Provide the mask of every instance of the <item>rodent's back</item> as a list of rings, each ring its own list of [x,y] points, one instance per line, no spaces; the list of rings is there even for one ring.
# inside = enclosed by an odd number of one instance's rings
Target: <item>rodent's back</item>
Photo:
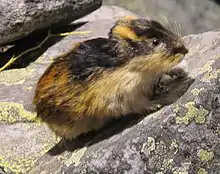
[[[79,44],[69,53],[59,57],[51,64],[39,80],[37,86],[35,94],[34,102],[36,105],[37,115],[44,121],[50,122],[51,124],[60,122],[60,124],[67,121],[72,122],[75,120],[80,119],[87,111],[89,107],[91,98],[95,98],[95,96],[90,97],[87,95],[96,95],[88,90],[95,81],[103,75],[103,72],[112,71],[121,65],[122,61],[115,56],[114,52],[109,51],[112,43],[107,39],[101,38],[97,38],[83,42]],[[60,116],[54,119],[55,115],[62,115],[65,114],[65,117]]]

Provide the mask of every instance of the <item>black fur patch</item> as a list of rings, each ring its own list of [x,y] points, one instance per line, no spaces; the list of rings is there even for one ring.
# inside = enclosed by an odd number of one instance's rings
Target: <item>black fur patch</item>
[[[69,55],[68,56],[68,61],[70,64],[70,69],[72,72],[75,81],[76,80],[85,80],[87,77],[101,69],[109,69],[117,67],[121,65],[122,63],[121,59],[117,58],[115,51],[111,49],[114,48],[115,42],[108,39],[102,38],[95,38],[97,39],[88,40],[84,42],[80,43],[80,45],[76,48],[74,52]]]

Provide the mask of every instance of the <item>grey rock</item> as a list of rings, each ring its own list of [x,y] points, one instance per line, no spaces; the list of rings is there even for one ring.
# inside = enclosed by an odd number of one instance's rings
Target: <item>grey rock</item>
[[[104,20],[120,19],[121,17],[128,16],[138,17],[139,16],[134,13],[132,13],[132,12],[121,7],[116,6],[112,6],[104,5],[100,7],[100,8],[86,16],[81,18],[77,20],[76,21],[76,22],[81,21],[79,22],[88,21],[92,21],[100,19]]]
[[[167,84],[168,93],[162,94],[168,98],[175,100],[158,111],[135,121],[134,117],[115,121],[98,133],[92,133],[85,137],[70,143],[71,148],[67,151],[61,147],[59,141],[47,127],[34,119],[35,115],[34,108],[31,103],[32,103],[33,94],[37,81],[51,62],[54,57],[69,49],[77,42],[97,37],[106,37],[109,30],[114,23],[116,19],[107,19],[102,15],[97,15],[97,20],[91,20],[77,29],[77,31],[91,30],[91,33],[87,35],[70,35],[47,47],[41,56],[25,68],[15,69],[10,69],[0,73],[0,140],[0,162],[0,166],[3,166],[5,171],[11,171],[15,173],[90,173],[129,173],[133,174],[146,173],[195,173],[199,172],[215,174],[220,171],[219,165],[220,145],[220,122],[219,118],[220,112],[220,70],[220,32],[209,32],[197,35],[189,35],[184,38],[190,53],[185,58],[184,65],[189,74],[180,80],[175,80]],[[35,54],[33,53],[25,56],[25,58]],[[83,146],[85,142],[88,146]]]
[[[218,4],[211,0],[134,0],[136,1],[130,0],[106,0],[102,3],[110,5],[117,5],[125,8],[130,10],[135,13],[144,16],[149,16],[149,17],[160,21],[169,28],[171,25],[174,31],[181,30],[182,35],[197,34],[212,30],[219,30],[220,26],[219,21],[220,10],[219,1],[215,0]],[[167,19],[170,24],[167,24]]]
[[[101,6],[102,2],[101,0],[47,0],[49,1],[41,0],[34,1],[32,0],[1,0],[0,3],[0,45],[4,45],[21,38],[37,30],[48,27],[52,25],[64,24],[70,22],[90,13]]]

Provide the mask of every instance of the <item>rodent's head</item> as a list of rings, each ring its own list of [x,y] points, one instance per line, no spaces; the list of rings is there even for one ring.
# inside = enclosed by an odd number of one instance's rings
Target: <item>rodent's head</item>
[[[123,20],[118,20],[116,24],[112,28],[109,34],[109,39],[116,41],[115,50],[118,56],[126,60],[132,65],[133,69],[139,70],[142,69],[142,70],[149,69],[157,71],[166,71],[171,68],[178,63],[183,59],[184,55],[188,53],[188,49],[185,46],[183,41],[181,37],[170,31],[164,27],[157,21],[151,21],[144,19],[121,19]]]

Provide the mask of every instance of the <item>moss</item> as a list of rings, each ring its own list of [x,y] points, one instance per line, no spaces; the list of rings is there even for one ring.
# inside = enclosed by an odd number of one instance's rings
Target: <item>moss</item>
[[[28,112],[30,111],[25,110],[23,105],[19,103],[9,102],[0,102],[0,122],[13,123],[17,121],[25,120],[28,121],[33,121],[40,122],[35,119],[36,115],[36,113]]]
[[[199,174],[208,174],[208,172],[203,168],[199,168],[198,172],[196,173]]]
[[[195,96],[198,96],[200,92],[204,90],[204,88],[199,88],[201,89],[195,88],[190,92]]]
[[[208,151],[203,149],[199,149],[201,150],[198,150],[197,155],[200,159],[202,162],[207,162],[213,159],[214,155],[215,154],[211,151]]]
[[[4,71],[3,70],[0,74],[0,84],[11,85],[19,84],[23,84],[25,82],[26,78],[31,76],[35,72],[35,68],[26,68],[22,69],[15,69]]]
[[[64,162],[67,167],[68,167],[72,164],[74,164],[74,166],[76,166],[80,164],[80,161],[87,149],[85,146],[84,148],[82,148],[79,150],[73,153],[69,159]]]
[[[186,109],[187,107],[187,111],[186,115],[180,117],[176,117],[176,123],[179,124],[188,124],[194,119],[197,124],[204,124],[205,122],[206,116],[209,112],[205,109],[201,107],[199,109],[195,107],[194,106],[194,102],[190,102],[186,104],[185,105]]]

